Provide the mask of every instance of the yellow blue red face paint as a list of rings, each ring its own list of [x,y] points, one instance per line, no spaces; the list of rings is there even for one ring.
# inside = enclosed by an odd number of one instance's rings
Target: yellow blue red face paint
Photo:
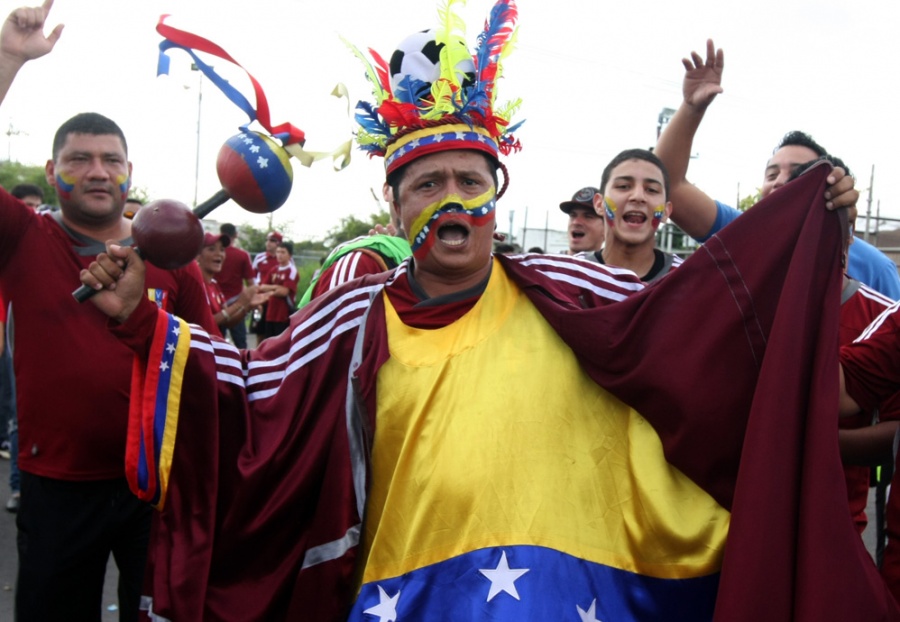
[[[618,210],[618,208],[614,201],[608,197],[604,197],[603,203],[605,216],[608,224],[613,227],[615,226],[615,216]],[[665,213],[665,204],[661,204],[653,208],[651,223],[654,229],[658,228],[662,222],[663,217]]]
[[[653,216],[652,225],[654,229],[658,228],[662,222],[662,219],[665,213],[665,204],[657,205],[653,210]]]
[[[617,211],[617,207],[614,201],[608,197],[604,197],[603,206],[604,204],[604,210],[607,221],[610,226],[614,226],[615,215]]]
[[[408,237],[414,257],[421,259],[427,255],[435,243],[437,230],[443,222],[452,218],[463,221],[475,227],[484,226],[493,222],[493,216],[496,206],[496,189],[492,186],[484,193],[474,198],[465,200],[458,194],[450,194],[427,206],[413,222],[408,233]]]
[[[57,191],[61,198],[68,199],[72,190],[73,190],[76,179],[57,172],[56,179]]]
[[[121,196],[126,199],[127,197],[130,186],[130,177],[126,174],[117,176],[116,182],[119,188]]]
[[[75,186],[76,178],[57,172],[56,177],[57,192],[61,197],[66,199],[70,198],[71,193]],[[117,184],[121,198],[127,198],[130,186],[130,178],[127,174],[123,174],[116,177],[115,182]]]

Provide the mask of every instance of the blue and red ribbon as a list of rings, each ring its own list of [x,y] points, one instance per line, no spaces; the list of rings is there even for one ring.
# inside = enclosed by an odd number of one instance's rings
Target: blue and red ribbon
[[[273,136],[286,145],[298,144],[302,146],[305,142],[305,133],[288,122],[273,126],[270,117],[269,106],[264,92],[258,81],[220,46],[204,38],[192,33],[174,28],[165,24],[165,19],[170,15],[162,15],[155,30],[166,39],[159,44],[160,51],[157,75],[168,75],[170,60],[166,53],[170,49],[174,48],[183,50],[190,55],[199,70],[248,116],[251,122],[257,121]],[[244,71],[253,85],[256,103],[255,108],[247,98],[226,80],[217,74],[211,66],[201,60],[196,52],[202,52],[229,61]]]

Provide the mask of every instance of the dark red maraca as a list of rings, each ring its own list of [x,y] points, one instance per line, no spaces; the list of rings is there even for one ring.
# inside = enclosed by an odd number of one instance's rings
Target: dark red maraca
[[[200,219],[184,203],[166,198],[149,203],[137,212],[132,223],[132,237],[143,258],[159,268],[171,270],[185,266],[196,258],[202,246],[204,231]]]

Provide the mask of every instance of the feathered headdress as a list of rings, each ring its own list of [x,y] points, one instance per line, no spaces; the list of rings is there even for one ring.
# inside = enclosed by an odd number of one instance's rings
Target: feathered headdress
[[[374,104],[362,101],[357,104],[356,119],[360,126],[356,136],[359,147],[371,156],[383,156],[388,174],[416,158],[431,153],[454,149],[473,149],[487,153],[499,162],[499,153],[506,155],[521,148],[513,133],[522,123],[511,125],[511,118],[521,105],[520,99],[497,108],[496,103],[496,83],[502,72],[501,61],[510,53],[515,40],[517,12],[514,0],[497,0],[478,39],[475,54],[470,54],[464,42],[465,26],[461,18],[453,12],[454,5],[464,4],[466,0],[446,0],[439,10],[440,24],[438,28],[413,35],[404,40],[388,62],[373,50],[369,50],[374,65],[354,46],[347,44],[365,64],[368,78],[373,85]]]

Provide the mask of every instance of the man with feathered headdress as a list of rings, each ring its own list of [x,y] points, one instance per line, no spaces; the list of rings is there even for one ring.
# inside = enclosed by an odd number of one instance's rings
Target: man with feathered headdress
[[[849,606],[835,600],[827,572],[809,573],[818,561],[839,559],[855,572],[861,565],[843,546],[860,540],[829,513],[847,511],[831,484],[840,478],[839,458],[827,453],[835,422],[805,421],[807,412],[825,412],[815,387],[796,380],[812,368],[835,369],[835,357],[809,355],[821,327],[814,321],[799,322],[796,315],[814,304],[823,328],[838,325],[822,301],[838,292],[803,247],[786,275],[783,258],[810,241],[837,248],[838,222],[807,206],[822,194],[820,171],[779,196],[779,224],[765,258],[737,234],[762,225],[752,213],[668,278],[645,290],[634,275],[568,257],[491,255],[501,154],[519,147],[510,134],[510,107],[495,107],[496,77],[513,36],[517,10],[511,0],[496,3],[471,58],[464,50],[453,0],[443,5],[439,29],[401,44],[401,54],[368,67],[377,102],[359,105],[361,147],[385,158],[388,198],[414,255],[391,272],[363,277],[314,300],[292,317],[289,329],[252,352],[240,352],[146,303],[142,294],[143,265],[131,250],[113,246],[81,276],[85,284],[105,289],[92,300],[121,324],[112,329],[137,352],[128,456],[132,490],[162,509],[154,534],[146,605],[157,620],[562,620],[711,619],[715,608],[721,620],[787,619],[785,612],[825,612],[838,618]],[[811,521],[813,558],[795,566],[783,533],[797,513]],[[839,581],[873,611],[887,609],[863,568],[857,580]],[[706,314],[701,317],[670,302],[686,295]],[[778,485],[763,512],[757,483]],[[779,454],[768,456],[769,430],[777,418]],[[776,556],[766,556],[758,537],[777,536]],[[797,469],[784,467],[800,454],[816,462]],[[825,587],[824,596],[809,604],[809,583]],[[738,520],[735,552],[724,537]],[[796,473],[815,473],[814,482],[800,482]]]

